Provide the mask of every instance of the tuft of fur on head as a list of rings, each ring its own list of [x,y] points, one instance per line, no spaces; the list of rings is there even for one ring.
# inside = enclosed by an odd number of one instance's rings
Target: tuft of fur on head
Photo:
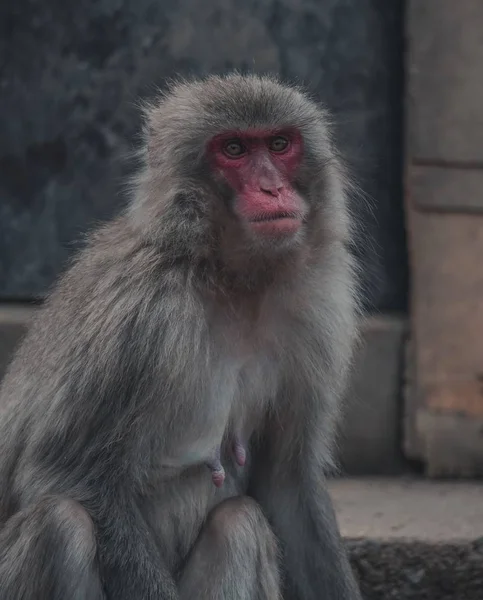
[[[351,238],[345,187],[347,178],[331,137],[328,112],[313,101],[298,87],[283,84],[276,77],[234,74],[223,76],[210,76],[201,80],[172,82],[166,92],[144,107],[144,145],[142,153],[143,167],[135,182],[134,197],[130,207],[130,215],[134,223],[149,240],[167,249],[173,259],[208,261],[219,244],[219,227],[225,217],[222,213],[225,205],[220,195],[220,181],[216,185],[205,154],[208,142],[216,135],[228,131],[253,129],[296,128],[303,137],[304,155],[297,176],[296,186],[311,207],[311,226],[322,245],[332,238],[345,242]],[[242,248],[246,256],[250,249]]]

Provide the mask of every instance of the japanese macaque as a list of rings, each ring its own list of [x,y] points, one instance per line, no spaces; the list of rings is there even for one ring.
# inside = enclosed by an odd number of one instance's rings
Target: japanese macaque
[[[348,249],[352,228],[346,204],[347,180],[329,133],[327,114],[297,88],[286,86],[272,78],[234,75],[173,84],[168,93],[146,108],[143,167],[134,184],[133,198],[122,214],[92,234],[88,242],[48,298],[12,362],[1,389],[0,438],[0,600],[189,600],[355,600],[361,598],[340,538],[326,483],[339,407],[356,335],[357,307],[354,289],[354,268]]]

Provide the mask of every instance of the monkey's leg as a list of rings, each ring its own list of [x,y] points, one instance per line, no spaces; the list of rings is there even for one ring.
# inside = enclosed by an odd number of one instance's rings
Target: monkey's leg
[[[42,500],[11,517],[0,531],[0,600],[103,600],[104,596],[96,565],[96,546],[94,526],[86,511],[76,501],[58,497],[49,497]]]
[[[281,599],[276,540],[263,513],[255,501],[247,497],[239,497],[226,500],[216,507],[209,516],[179,581],[180,599],[185,600],[196,598],[203,600],[277,600]]]

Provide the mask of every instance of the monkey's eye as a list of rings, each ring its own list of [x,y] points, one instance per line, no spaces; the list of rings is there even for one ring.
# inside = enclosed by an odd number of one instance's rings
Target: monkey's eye
[[[244,154],[246,150],[242,142],[238,139],[233,139],[227,141],[224,146],[223,150],[226,155],[230,157],[238,157]]]
[[[269,144],[269,149],[273,152],[281,152],[285,151],[288,147],[289,143],[289,141],[286,137],[282,136],[275,136],[270,139]]]

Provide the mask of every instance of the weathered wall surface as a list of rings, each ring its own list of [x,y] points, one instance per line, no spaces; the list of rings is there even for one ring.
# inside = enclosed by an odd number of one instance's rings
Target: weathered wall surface
[[[139,96],[146,97],[173,74],[220,72],[233,68],[280,73],[283,77],[303,82],[335,112],[342,145],[366,193],[373,199],[374,218],[356,200],[355,207],[366,229],[357,250],[365,259],[366,277],[364,284],[369,300],[381,309],[405,309],[406,268],[400,186],[402,95],[402,35],[401,0],[371,0],[182,0],[2,0],[0,10],[0,299],[41,297],[65,263],[80,235],[92,224],[115,213],[124,200],[120,191],[139,124],[135,103]]]
[[[408,456],[422,460],[431,476],[483,476],[483,345],[480,331],[483,324],[483,270],[481,264],[483,249],[483,79],[482,75],[483,47],[483,3],[479,0],[410,0],[407,5],[407,88],[406,205],[412,281],[410,376],[406,390],[405,449]]]

